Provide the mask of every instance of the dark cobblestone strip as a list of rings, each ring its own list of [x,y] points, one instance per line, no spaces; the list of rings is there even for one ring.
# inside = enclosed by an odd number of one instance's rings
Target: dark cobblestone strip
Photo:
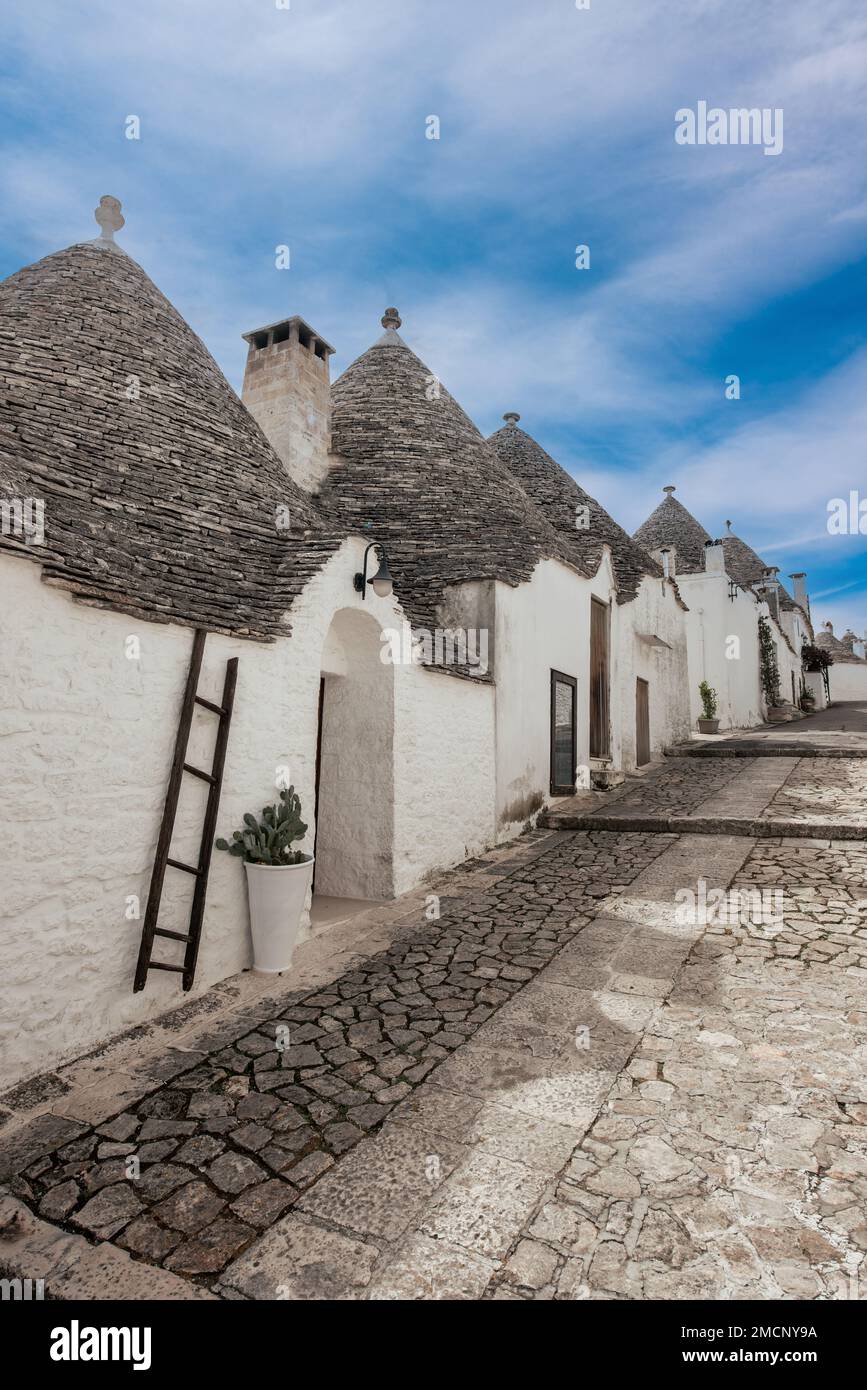
[[[207,1060],[174,1052],[147,1067],[159,1085],[136,1106],[91,1129],[47,1114],[32,1128],[10,1188],[44,1218],[92,1238],[113,1241],[140,1259],[208,1284],[349,1148],[381,1125],[393,1108],[530,980],[598,913],[600,901],[628,884],[672,842],[659,834],[581,832],[559,835],[553,846],[508,867],[490,866],[491,886],[470,895],[440,898],[441,919],[405,929],[390,948],[327,986],[254,1007],[215,1028],[195,1044],[208,1053]],[[33,1145],[44,1135],[45,1151],[33,1162]],[[6,1162],[15,1165],[14,1137]]]

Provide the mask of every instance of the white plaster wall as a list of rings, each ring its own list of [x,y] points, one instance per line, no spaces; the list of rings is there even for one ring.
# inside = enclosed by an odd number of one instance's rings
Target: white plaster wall
[[[701,681],[706,679],[718,694],[720,729],[755,727],[763,721],[757,620],[759,609],[753,594],[738,589],[734,600],[729,598],[728,575],[710,572],[696,575],[677,574],[677,582],[689,610],[686,619],[689,660],[689,693],[691,726],[694,730],[703,711],[699,690]],[[739,656],[727,656],[728,651],[739,651]],[[730,641],[738,638],[737,647]]]
[[[478,853],[495,842],[495,795],[496,779],[494,723],[495,695],[493,684],[467,680],[413,666],[399,666],[395,683],[394,856],[394,892],[399,896],[432,872]]]
[[[790,644],[791,639],[787,640],[783,629],[771,618],[771,626],[777,653],[777,658],[780,675],[780,696],[783,702],[798,705],[800,697],[800,688],[803,671],[799,645],[794,652]],[[766,606],[762,605],[763,610],[768,617]]]
[[[578,763],[588,761],[589,582],[557,561],[545,560],[538,565],[530,581],[515,588],[498,582],[495,587],[495,639],[497,787],[496,794],[496,819],[500,839],[515,833],[550,799],[550,675],[552,668],[577,678]]]
[[[829,668],[829,682],[832,701],[863,700],[867,699],[867,661],[860,664],[840,662],[835,664]]]
[[[214,851],[196,983],[190,997],[182,993],[176,976],[154,972],[142,994],[131,990],[143,919],[128,919],[129,899],[137,896],[143,915],[192,639],[191,630],[147,622],[75,603],[64,593],[41,582],[38,564],[3,554],[0,558],[0,729],[3,739],[0,963],[4,990],[0,1015],[0,1085],[42,1071],[129,1025],[151,1018],[248,966],[251,954],[243,868],[238,860]],[[305,848],[312,848],[318,692],[325,637],[334,613],[349,606],[367,613],[382,627],[399,627],[404,618],[397,602],[370,594],[363,603],[350,586],[364,549],[362,540],[348,540],[307,586],[291,611],[292,638],[268,645],[209,635],[199,689],[207,698],[219,699],[227,657],[239,656],[238,684],[217,831],[227,837],[244,815],[276,799],[276,766],[288,763],[310,825]],[[492,840],[492,762],[493,692],[410,667],[396,671],[396,717],[407,749],[399,750],[395,796],[408,825],[399,835],[396,892],[412,886],[437,864],[457,862],[466,849]],[[187,776],[177,816],[172,857],[196,859],[205,786]],[[168,869],[160,925],[184,930],[193,880]],[[215,717],[197,709],[187,760],[207,767],[215,729]],[[488,740],[478,766],[488,769],[487,789],[470,791],[469,756]],[[180,959],[181,943],[160,942],[163,959]],[[127,637],[140,639],[140,660],[126,659]],[[445,787],[449,788],[447,814],[441,814]]]
[[[648,681],[651,758],[661,757],[666,747],[687,738],[689,730],[688,665],[685,614],[677,599],[672,584],[660,578],[644,576],[633,601],[622,605],[612,604],[612,753],[616,766],[630,772],[636,765],[636,680],[640,677]],[[659,637],[667,647],[653,646],[644,638]]]
[[[814,712],[824,711],[828,704],[824,681],[821,672],[804,672],[804,678],[807,688],[814,695]],[[865,681],[865,694],[867,694],[867,681]],[[867,666],[864,671],[867,672]]]

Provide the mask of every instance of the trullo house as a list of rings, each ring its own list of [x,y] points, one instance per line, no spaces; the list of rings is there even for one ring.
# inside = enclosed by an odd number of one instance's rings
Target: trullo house
[[[216,825],[225,834],[289,777],[300,794],[317,867],[313,898],[386,900],[524,827],[553,796],[568,794],[595,770],[601,781],[658,753],[688,726],[684,605],[674,582],[512,420],[490,443],[401,338],[396,310],[385,312],[382,336],[330,387],[328,342],[297,316],[250,332],[242,402],[199,338],[113,236],[123,222],[117,201],[105,198],[97,211],[102,233],[19,270],[0,286],[0,463],[4,769],[3,923],[0,950],[5,1002],[0,1029],[5,1083],[42,1071],[119,1030],[167,1010],[182,998],[179,973],[152,973],[139,993],[131,988],[196,632],[204,637],[187,759],[191,767],[208,766],[228,661],[239,665]],[[211,859],[194,993],[246,968],[251,960],[244,883],[238,860],[217,854]],[[183,934],[195,888],[177,867],[196,863],[209,789],[198,777],[184,776],[163,887],[160,927]],[[176,966],[185,949],[170,938],[159,942],[162,961]],[[590,512],[577,529],[575,507]]]

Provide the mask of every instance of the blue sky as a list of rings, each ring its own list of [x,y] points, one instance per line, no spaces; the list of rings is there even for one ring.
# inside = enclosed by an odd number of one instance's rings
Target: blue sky
[[[200,334],[237,388],[244,368],[243,331],[299,312],[337,348],[337,372],[375,340],[384,306],[398,305],[406,338],[488,434],[508,410],[632,531],[669,484],[714,535],[730,517],[737,531],[785,574],[807,569],[815,620],[867,631],[867,536],[831,537],[826,530],[827,502],[854,489],[867,501],[867,10],[851,0],[591,0],[587,11],[568,0],[298,0],[281,10],[273,0],[153,0],[142,5],[44,0],[0,19],[3,155],[0,171],[0,275],[98,231],[91,212],[106,191],[122,199],[127,224],[119,238]],[[674,141],[675,111],[703,100],[716,107],[783,108],[784,147],[776,158],[756,146],[682,146]],[[291,247],[291,270],[275,269],[275,247]],[[741,377],[741,399],[725,400],[724,379]],[[577,244],[590,245],[590,270],[575,269]],[[140,117],[141,139],[125,139],[127,116]],[[440,140],[424,138],[429,115],[440,117]]]

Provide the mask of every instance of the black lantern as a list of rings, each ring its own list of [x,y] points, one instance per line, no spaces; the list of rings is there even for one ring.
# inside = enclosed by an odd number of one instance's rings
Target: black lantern
[[[354,588],[365,599],[367,584],[371,585],[375,593],[380,597],[389,597],[393,589],[393,581],[388,566],[387,555],[384,546],[377,542],[371,542],[365,549],[363,564],[363,571],[355,574],[354,579]],[[379,563],[378,568],[375,574],[367,577],[368,557],[371,550],[375,550]]]

